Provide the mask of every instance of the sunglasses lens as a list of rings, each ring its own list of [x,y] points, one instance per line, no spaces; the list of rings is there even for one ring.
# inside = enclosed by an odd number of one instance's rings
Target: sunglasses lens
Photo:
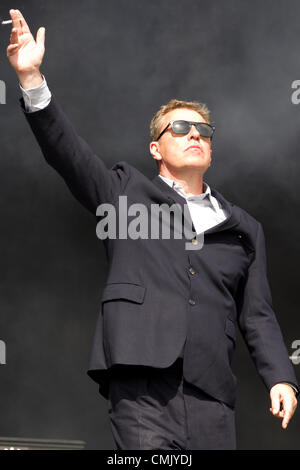
[[[179,121],[174,121],[172,125],[172,129],[175,134],[186,134],[189,132],[190,128],[190,126],[188,122],[187,121],[183,121],[177,120]]]
[[[213,128],[208,125],[204,123],[200,123],[197,127],[197,128],[199,132],[202,137],[208,137],[208,138],[212,137],[213,132]]]
[[[172,129],[175,134],[187,134],[190,130],[191,126],[189,122],[188,121],[180,120],[176,120],[178,121],[174,121],[172,125]],[[196,126],[198,131],[202,137],[204,137],[211,138],[213,134],[214,130],[212,127],[205,123],[195,123]]]

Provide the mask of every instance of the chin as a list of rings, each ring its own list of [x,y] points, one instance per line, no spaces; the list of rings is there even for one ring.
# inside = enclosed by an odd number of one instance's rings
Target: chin
[[[203,161],[203,159],[189,159],[185,162],[184,167],[189,168],[193,168],[206,169],[209,165],[208,163]]]

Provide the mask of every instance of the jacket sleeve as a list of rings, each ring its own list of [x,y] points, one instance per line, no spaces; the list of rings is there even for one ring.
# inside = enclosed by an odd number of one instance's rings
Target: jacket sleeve
[[[249,268],[247,277],[242,288],[238,305],[238,319],[239,327],[252,359],[260,376],[269,391],[275,383],[288,382],[299,389],[296,377],[286,349],[281,331],[272,307],[272,300],[269,283],[267,277],[267,268],[265,244],[265,240],[262,225],[258,223],[255,247],[255,253]]]
[[[117,195],[120,194],[127,183],[130,171],[130,166],[125,162],[119,162],[110,169],[106,168],[104,162],[95,154],[89,146],[76,132],[73,126],[55,99],[52,94],[51,100],[48,106],[41,110],[33,113],[26,112],[23,98],[20,99],[21,107],[47,162],[62,176],[72,193],[77,199],[82,204],[95,215],[98,205],[103,202],[113,202]]]

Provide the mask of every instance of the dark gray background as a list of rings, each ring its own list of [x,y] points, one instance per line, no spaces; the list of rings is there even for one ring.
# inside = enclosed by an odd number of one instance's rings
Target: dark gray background
[[[38,26],[46,26],[46,53],[42,69],[50,88],[81,135],[105,161],[109,167],[119,160],[126,160],[152,178],[156,172],[156,165],[148,150],[150,119],[159,106],[172,98],[203,101],[208,104],[217,127],[213,147],[213,163],[206,176],[207,182],[263,223],[267,244],[268,268],[274,306],[290,354],[292,340],[300,338],[299,301],[299,247],[300,107],[291,103],[291,83],[300,77],[300,3],[296,0],[234,0],[220,1],[180,0],[41,1],[11,1],[1,0],[0,16],[7,19],[9,8],[21,9],[35,37]],[[107,266],[102,245],[95,235],[95,218],[75,201],[62,180],[45,162],[19,106],[20,93],[17,78],[6,57],[11,25],[0,27],[0,77],[7,85],[7,103],[0,106],[1,144],[0,173],[1,197],[1,293],[0,338],[7,343],[7,364],[0,366],[0,436],[85,440],[89,449],[114,449],[107,415],[106,402],[98,393],[97,385],[85,375]],[[286,432],[281,429],[281,421],[271,416],[269,409],[269,395],[256,372],[240,336],[234,366],[238,379],[237,425],[239,449],[299,449],[299,415],[297,411]],[[295,369],[299,379],[300,364]]]

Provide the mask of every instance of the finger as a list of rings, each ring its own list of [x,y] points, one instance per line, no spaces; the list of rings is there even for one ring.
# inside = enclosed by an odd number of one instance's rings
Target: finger
[[[276,413],[275,414],[272,408],[270,408],[271,413],[276,417],[280,418],[284,417],[284,410],[279,411]]]
[[[283,419],[282,424],[282,428],[285,429],[286,429],[291,418],[291,413],[286,413]]]
[[[11,10],[9,11],[12,21],[12,27],[17,29],[18,34],[22,34],[22,24],[19,19],[20,17],[18,13],[17,14],[18,10]]]
[[[274,394],[272,397],[271,410],[274,415],[276,415],[280,410],[280,401],[279,394]]]
[[[25,33],[30,33],[30,30],[28,25],[24,17],[20,11],[21,10],[15,10],[18,12],[19,20],[20,24],[22,28],[22,32]]]
[[[293,414],[293,407],[291,402],[290,401],[287,403],[285,403],[284,409],[285,413],[284,418],[282,422],[282,428],[286,428]]]
[[[11,10],[9,11],[11,14],[11,18],[13,21],[13,25],[14,27],[18,27],[18,29],[20,32],[20,34],[25,33],[30,33],[30,30],[28,25],[24,17],[20,11],[21,10]]]
[[[7,47],[7,56],[10,56],[14,54],[17,50],[20,45],[18,44],[12,44]]]
[[[44,47],[45,43],[45,29],[44,27],[40,27],[37,32],[36,39],[37,44]]]
[[[13,44],[17,44],[18,42],[18,33],[16,29],[17,28],[13,28],[10,36],[10,43]]]

